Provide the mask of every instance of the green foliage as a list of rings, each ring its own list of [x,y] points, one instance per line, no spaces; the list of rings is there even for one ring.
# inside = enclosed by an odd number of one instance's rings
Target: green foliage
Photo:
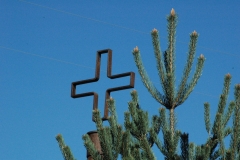
[[[90,153],[94,159],[98,160],[102,159],[107,160],[113,160],[118,158],[118,155],[121,155],[122,159],[127,159],[152,160],[156,159],[153,152],[152,147],[155,142],[160,151],[164,154],[166,159],[173,160],[181,158],[177,154],[177,148],[181,133],[180,131],[176,131],[172,134],[171,128],[166,115],[164,108],[159,109],[159,115],[152,116],[151,126],[149,123],[148,112],[143,111],[140,107],[138,100],[138,96],[135,90],[131,92],[132,100],[128,104],[128,110],[125,114],[125,131],[118,123],[116,117],[115,107],[113,99],[108,100],[109,110],[111,115],[109,116],[108,121],[110,126],[103,126],[99,111],[97,110],[93,111],[97,130],[99,135],[99,138],[102,149],[102,156],[95,148],[88,135],[84,135],[83,138],[85,146]],[[161,127],[164,137],[164,143],[162,143],[158,136]],[[115,131],[117,125],[120,130]]]
[[[83,139],[85,142],[84,144],[87,149],[90,153],[94,159],[99,160],[103,159],[103,157],[107,160],[112,160],[117,159],[118,155],[121,153],[122,141],[124,136],[122,128],[117,122],[117,116],[116,114],[114,101],[115,100],[112,99],[108,100],[108,102],[109,110],[111,114],[111,115],[108,120],[110,126],[104,127],[102,123],[102,119],[101,119],[99,110],[94,110],[93,113],[100,142],[102,153],[102,157],[100,154],[95,148],[93,143],[90,139],[89,134],[83,135]]]
[[[208,134],[206,142],[201,145],[197,145],[189,141],[189,134],[176,129],[176,123],[175,108],[185,102],[195,86],[201,75],[205,59],[202,54],[198,59],[197,66],[192,78],[189,80],[196,51],[196,47],[198,36],[197,32],[193,31],[190,35],[189,49],[186,63],[180,83],[177,88],[175,85],[175,40],[177,21],[177,16],[173,8],[170,14],[167,18],[168,40],[168,48],[162,53],[160,46],[158,31],[154,28],[151,33],[156,62],[163,93],[160,92],[153,84],[144,68],[138,47],[134,48],[133,53],[134,59],[143,83],[152,97],[164,107],[159,109],[159,114],[151,116],[151,122],[147,111],[142,110],[140,106],[137,93],[135,90],[131,92],[131,100],[128,104],[128,110],[124,114],[124,128],[118,122],[114,99],[110,98],[108,101],[108,107],[110,114],[107,120],[110,126],[103,126],[99,110],[94,110],[93,113],[99,139],[100,149],[95,146],[88,134],[83,135],[84,144],[88,152],[94,160],[117,160],[120,155],[123,160],[155,160],[156,158],[151,147],[155,144],[159,150],[164,156],[164,160],[214,160],[218,159],[225,160],[240,160],[240,84],[235,86],[235,99],[227,104],[227,99],[229,95],[231,78],[231,74],[227,74],[224,79],[224,83],[217,110],[213,124],[211,124],[210,111],[210,105],[208,102],[204,103],[204,115],[205,127]],[[69,147],[64,144],[62,136],[59,134],[56,138],[65,160],[74,160]],[[230,135],[231,136],[230,147],[227,149],[224,143],[225,138]],[[227,126],[230,119],[234,122],[231,127]],[[163,137],[161,138],[158,136],[161,131]]]
[[[64,140],[61,134],[59,134],[56,136],[56,140],[57,140],[63,156],[64,158],[64,160],[74,160],[74,158],[69,147],[65,145]]]
[[[139,107],[137,94],[136,90],[131,93],[133,99],[129,103],[129,112],[125,112],[125,126],[126,130],[124,131],[117,121],[115,109],[114,100],[112,99],[108,100],[108,104],[110,113],[111,114],[108,120],[110,126],[104,127],[101,120],[99,111],[97,110],[93,111],[100,142],[102,149],[102,153],[103,153],[102,157],[99,157],[99,153],[98,155],[91,154],[93,158],[98,160],[99,159],[109,160],[116,160],[120,154],[123,159],[127,160],[132,159],[137,159],[141,160],[148,159],[155,159],[154,155],[151,148],[152,144],[147,136],[149,129],[149,125],[147,120],[148,118],[148,113],[143,111]],[[84,135],[83,138],[85,145],[88,150],[93,150],[93,153],[97,153],[97,151],[91,141],[86,141],[89,138],[88,135]],[[152,122],[155,124],[157,122]],[[155,128],[158,126],[156,124]]]
[[[149,76],[145,70],[143,65],[138,47],[134,48],[133,53],[134,59],[140,75],[143,83],[153,97],[157,101],[168,109],[174,109],[178,106],[182,104],[187,99],[189,95],[192,91],[201,75],[205,59],[202,54],[198,59],[196,69],[191,80],[188,81],[196,51],[196,47],[198,35],[196,31],[191,33],[190,38],[189,48],[187,61],[184,69],[182,79],[179,85],[177,90],[175,90],[175,39],[177,20],[177,16],[172,8],[171,14],[167,17],[168,25],[167,24],[168,32],[168,47],[166,51],[165,51],[163,55],[160,46],[158,31],[154,28],[151,33],[154,52],[156,59],[157,67],[160,80],[163,92],[163,94],[159,92],[150,80]]]
[[[240,86],[239,84],[235,86],[235,100],[231,101],[227,106],[227,98],[229,95],[229,91],[231,79],[231,75],[227,74],[224,79],[224,85],[222,93],[219,100],[218,108],[212,128],[210,122],[210,104],[205,102],[204,107],[205,111],[204,112],[204,117],[206,129],[209,136],[205,144],[198,146],[192,147],[196,149],[192,153],[191,157],[198,159],[201,157],[206,160],[210,159],[211,160],[219,159],[228,160],[235,160],[239,158],[240,152],[240,123],[240,104]],[[229,135],[231,136],[230,147],[227,149],[224,143],[224,139]],[[232,116],[233,123],[232,127],[227,127],[228,122]]]
[[[235,86],[235,104],[233,120],[233,134],[232,132],[231,137],[230,148],[228,152],[230,158],[231,156],[231,160],[236,159],[240,159],[240,84],[239,84]]]

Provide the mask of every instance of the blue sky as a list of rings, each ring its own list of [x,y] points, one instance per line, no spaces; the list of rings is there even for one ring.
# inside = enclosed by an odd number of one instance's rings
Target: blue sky
[[[161,90],[151,41],[150,31],[156,27],[159,31],[162,51],[166,49],[167,41],[166,16],[173,7],[179,16],[177,31],[176,52],[177,85],[181,78],[181,74],[186,60],[186,54],[188,50],[189,34],[195,30],[200,34],[198,41],[197,57],[202,53],[206,58],[203,74],[194,90],[185,103],[176,109],[178,121],[177,128],[190,134],[190,141],[200,144],[204,143],[208,136],[205,130],[203,115],[203,102],[210,102],[211,106],[212,122],[216,111],[219,96],[222,90],[223,78],[225,74],[230,73],[232,77],[231,94],[228,100],[233,100],[233,89],[235,84],[240,83],[239,65],[240,61],[240,19],[239,15],[240,1],[234,1],[169,1],[94,1],[80,1],[74,0],[70,1],[24,0],[15,1],[1,0],[0,5],[0,84],[1,88],[0,93],[0,159],[9,160],[36,159],[34,160],[63,159],[55,138],[59,132],[63,135],[66,143],[70,146],[75,157],[80,160],[86,158],[86,151],[83,145],[82,135],[89,131],[95,130],[95,124],[91,121],[92,97],[74,99],[70,98],[70,83],[76,81],[94,77],[96,51],[109,48],[113,50],[113,74],[132,71],[136,73],[135,89],[139,92],[140,104],[143,109],[148,111],[150,115],[157,114],[160,106],[150,95],[142,84],[133,60],[132,51],[135,46],[139,47],[145,68],[153,82]],[[97,83],[85,85],[77,88],[78,93],[89,91],[96,91],[99,95],[99,108],[103,113],[104,93],[107,88],[122,85],[128,83],[128,79],[109,80],[106,76],[106,56],[102,55],[101,78]],[[111,94],[116,101],[119,123],[123,124],[123,114],[127,109],[127,103],[130,99],[130,89]],[[156,157],[162,159],[161,155],[158,150],[154,148]]]

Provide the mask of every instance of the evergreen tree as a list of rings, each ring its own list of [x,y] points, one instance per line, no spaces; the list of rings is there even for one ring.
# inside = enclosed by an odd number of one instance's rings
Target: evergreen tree
[[[134,48],[133,53],[135,62],[137,67],[143,83],[150,93],[154,99],[166,108],[169,112],[169,122],[165,116],[165,109],[160,109],[160,116],[161,120],[164,143],[162,144],[153,131],[151,134],[155,143],[158,142],[159,145],[157,145],[160,150],[165,156],[166,159],[176,159],[176,154],[178,143],[180,138],[181,132],[175,128],[176,124],[176,119],[174,111],[175,108],[183,103],[187,99],[189,95],[192,91],[201,75],[202,70],[205,59],[203,55],[199,57],[196,69],[193,76],[189,82],[188,81],[193,63],[194,58],[195,54],[198,35],[196,31],[193,31],[190,35],[190,39],[188,55],[186,64],[183,73],[183,75],[177,90],[175,90],[175,40],[177,20],[177,16],[173,8],[170,14],[167,18],[168,23],[167,27],[168,31],[168,46],[167,50],[162,53],[160,46],[158,31],[154,28],[151,33],[155,57],[156,58],[157,68],[163,92],[158,91],[151,81],[146,72],[143,65],[138,47]]]
[[[155,144],[164,156],[166,160],[208,160],[222,159],[231,160],[240,159],[240,84],[235,86],[235,100],[230,102],[227,106],[227,98],[229,94],[231,75],[227,74],[224,80],[224,87],[219,102],[218,109],[212,126],[210,120],[210,103],[204,103],[204,116],[205,124],[208,135],[206,142],[200,146],[189,142],[187,133],[183,133],[176,129],[176,117],[174,111],[175,108],[183,103],[189,96],[201,75],[205,59],[202,54],[198,59],[197,66],[192,78],[188,81],[195,56],[198,33],[194,30],[190,35],[190,39],[188,55],[182,78],[178,87],[175,87],[175,39],[177,20],[177,16],[173,8],[167,18],[168,24],[168,48],[162,53],[160,46],[158,31],[154,28],[151,33],[158,72],[162,88],[162,93],[153,85],[144,68],[138,47],[134,48],[133,53],[134,59],[143,83],[154,99],[164,107],[159,109],[159,115],[153,115],[150,123],[148,112],[142,110],[139,103],[137,91],[131,91],[132,100],[128,103],[128,111],[124,113],[124,129],[118,122],[114,99],[110,98],[108,101],[110,115],[108,119],[109,126],[103,126],[99,110],[94,110],[93,113],[101,147],[100,151],[96,149],[88,134],[83,135],[84,144],[89,153],[94,160],[116,160],[120,155],[123,160],[155,160],[156,158],[151,147]],[[56,137],[65,160],[73,160],[74,158],[68,146],[64,144],[61,134]],[[227,149],[224,143],[224,138],[229,135],[231,136],[230,147]],[[232,127],[228,127],[227,123],[232,116],[233,122]],[[161,130],[163,137],[161,140],[158,136]],[[180,142],[180,147],[181,153],[176,152]],[[169,111],[169,116],[165,113]]]

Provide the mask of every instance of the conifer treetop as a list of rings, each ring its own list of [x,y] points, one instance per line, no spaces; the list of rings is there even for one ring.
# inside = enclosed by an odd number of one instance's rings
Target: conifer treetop
[[[168,109],[174,109],[178,106],[182,104],[188,97],[194,88],[198,81],[202,73],[203,66],[204,64],[205,58],[202,53],[198,59],[196,69],[191,79],[189,79],[190,75],[193,66],[194,56],[195,58],[197,40],[199,35],[195,30],[190,34],[190,38],[189,49],[186,64],[183,73],[182,78],[177,88],[175,82],[176,78],[175,73],[175,50],[176,34],[177,18],[177,14],[173,8],[167,18],[168,44],[167,48],[163,53],[161,50],[159,38],[158,30],[154,28],[151,32],[152,40],[153,47],[156,60],[158,73],[160,80],[162,88],[162,94],[155,86],[150,79],[146,71],[145,71],[143,63],[140,55],[140,51],[138,47],[134,47],[133,52],[134,59],[140,75],[143,83],[154,99],[164,106]]]

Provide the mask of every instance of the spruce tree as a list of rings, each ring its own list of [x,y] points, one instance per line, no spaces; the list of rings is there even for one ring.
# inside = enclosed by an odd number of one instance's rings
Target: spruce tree
[[[168,40],[168,46],[165,52],[161,51],[158,31],[154,28],[151,33],[153,46],[157,65],[158,73],[161,82],[162,92],[157,89],[151,81],[143,65],[138,47],[134,48],[132,53],[141,78],[144,85],[155,100],[165,107],[159,108],[159,115],[153,115],[150,122],[148,113],[141,108],[139,103],[137,91],[133,90],[131,93],[132,100],[128,103],[128,111],[124,113],[124,129],[118,122],[114,99],[110,98],[108,101],[110,115],[108,118],[109,126],[103,126],[99,110],[93,110],[93,114],[99,138],[101,149],[100,151],[96,149],[88,134],[83,135],[84,145],[94,160],[116,160],[120,155],[123,160],[153,160],[157,159],[153,153],[152,146],[155,144],[164,156],[166,160],[211,160],[220,159],[231,160],[240,159],[240,84],[235,86],[235,99],[227,105],[227,98],[229,94],[231,75],[227,74],[224,79],[224,86],[221,94],[215,119],[212,126],[210,120],[210,103],[204,103],[204,117],[206,129],[208,136],[206,141],[203,145],[198,145],[189,142],[188,138],[189,134],[176,129],[176,123],[175,108],[184,103],[196,85],[201,75],[205,59],[201,54],[198,59],[196,68],[191,79],[190,74],[195,56],[198,33],[194,30],[190,35],[189,49],[186,63],[180,83],[176,88],[175,79],[175,40],[177,20],[177,15],[173,8],[167,18]],[[69,147],[65,145],[61,134],[56,137],[65,160],[73,160],[74,158]],[[231,136],[230,147],[227,149],[223,139],[229,135]],[[233,124],[230,128],[226,125],[232,116]],[[158,137],[161,130],[163,137]],[[178,151],[180,145],[180,154]]]

